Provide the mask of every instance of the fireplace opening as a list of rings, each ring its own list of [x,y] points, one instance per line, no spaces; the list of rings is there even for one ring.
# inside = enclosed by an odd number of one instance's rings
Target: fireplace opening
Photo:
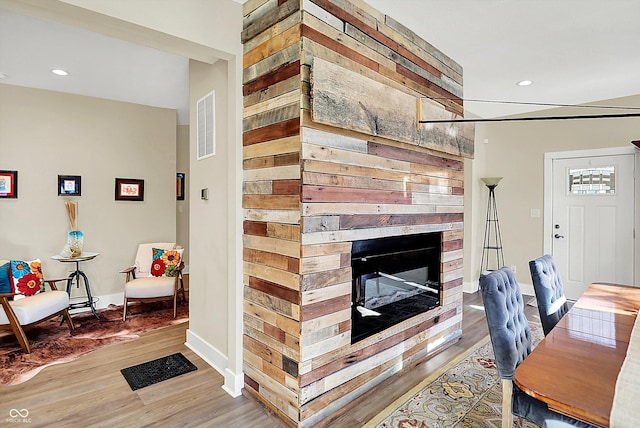
[[[414,316],[439,306],[441,289],[440,278],[441,232],[424,234],[389,237],[352,242],[351,268],[353,277],[352,284],[352,343],[356,342]]]

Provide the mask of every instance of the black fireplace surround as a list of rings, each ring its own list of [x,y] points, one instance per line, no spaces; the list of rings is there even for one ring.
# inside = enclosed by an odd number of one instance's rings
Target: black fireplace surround
[[[423,234],[387,237],[353,242],[351,259],[352,275],[352,335],[351,342],[354,343],[421,313],[440,306],[441,285],[440,280],[441,232]]]

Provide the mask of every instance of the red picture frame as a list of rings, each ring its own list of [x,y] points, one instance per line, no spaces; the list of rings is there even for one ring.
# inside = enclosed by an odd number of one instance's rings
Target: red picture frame
[[[0,198],[14,198],[14,199],[18,197],[18,171],[0,170]]]

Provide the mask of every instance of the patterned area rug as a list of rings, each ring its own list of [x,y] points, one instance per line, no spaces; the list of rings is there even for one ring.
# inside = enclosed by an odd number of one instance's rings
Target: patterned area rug
[[[376,417],[366,424],[364,428],[423,428],[446,427],[501,427],[501,411],[502,399],[501,384],[496,367],[492,347],[488,336],[465,355],[459,358],[426,380],[389,406]],[[540,324],[530,323],[534,345],[542,339],[543,333]],[[523,421],[523,426],[529,428],[538,427],[528,421]]]

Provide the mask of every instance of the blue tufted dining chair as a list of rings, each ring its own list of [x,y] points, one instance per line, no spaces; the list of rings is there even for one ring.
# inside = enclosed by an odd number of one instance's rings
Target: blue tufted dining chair
[[[480,288],[485,310],[488,327],[498,373],[502,381],[502,392],[503,396],[502,411],[502,428],[513,427],[513,415],[526,419],[543,427],[547,421],[556,420],[561,421],[572,426],[589,427],[589,425],[549,410],[547,404],[528,395],[519,389],[513,382],[514,372],[517,366],[530,354],[532,347],[531,333],[528,321],[524,313],[524,304],[520,288],[512,271],[509,267],[504,267],[498,270],[484,272],[480,277]]]
[[[538,308],[543,329],[545,336],[549,333],[561,318],[565,315],[568,310],[568,305],[563,290],[562,280],[559,272],[555,264],[552,256],[547,254],[530,261],[529,266]]]

